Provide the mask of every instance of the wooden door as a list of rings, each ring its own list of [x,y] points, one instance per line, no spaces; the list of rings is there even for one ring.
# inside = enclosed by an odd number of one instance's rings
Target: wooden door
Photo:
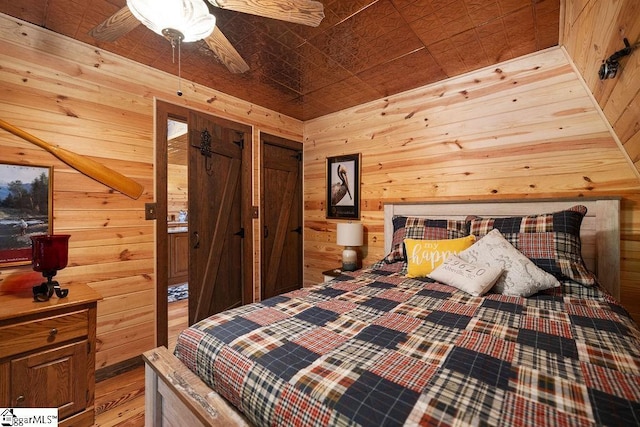
[[[242,189],[242,220],[245,236],[242,248],[242,282],[236,285],[241,287],[243,291],[242,303],[253,302],[253,254],[251,189],[252,163],[251,127],[246,125],[192,111],[185,107],[158,100],[156,114],[156,179],[155,192],[158,223],[156,234],[156,246],[157,290],[156,297],[157,317],[156,321],[158,346],[168,346],[168,317],[167,288],[169,268],[167,264],[168,256],[168,235],[165,220],[167,216],[167,176],[168,172],[167,123],[169,119],[187,122],[189,129],[197,131],[198,122],[208,123],[213,120],[221,126],[244,135],[245,144],[242,150],[241,183]],[[209,191],[206,187],[207,183],[196,181],[189,184],[189,231],[200,209],[199,202],[208,200]],[[189,234],[189,253],[193,245],[193,236]],[[194,142],[199,146],[188,150],[199,152],[200,139]],[[189,318],[192,323],[195,318],[195,308],[191,308],[194,315]],[[197,159],[202,163],[202,158]],[[199,260],[208,258],[200,257]],[[192,287],[190,282],[190,294]]]
[[[191,112],[189,122],[189,227],[190,239],[189,266],[189,325],[208,316],[243,304],[243,266],[251,260],[244,257],[243,242],[246,231],[244,221],[248,213],[243,199],[244,187],[249,188],[243,179],[243,148],[246,141],[250,142],[248,134],[241,130],[234,129],[228,122]]]
[[[302,287],[302,175],[301,171],[302,159],[302,144],[269,135],[262,135],[263,164],[262,171],[263,182],[262,191],[262,224],[263,228],[262,245],[262,295],[263,299]]]

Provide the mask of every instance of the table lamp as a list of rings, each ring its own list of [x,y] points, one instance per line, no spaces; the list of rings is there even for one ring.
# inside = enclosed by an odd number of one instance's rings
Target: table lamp
[[[361,223],[348,222],[350,223],[337,223],[337,244],[345,247],[342,253],[342,271],[356,271],[358,263],[357,253],[354,247],[362,246],[363,242],[363,227]]]
[[[49,300],[55,291],[56,295],[60,298],[65,298],[68,294],[68,289],[62,289],[57,281],[53,281],[52,277],[56,275],[57,271],[63,269],[67,266],[68,258],[68,240],[71,235],[40,235],[31,237],[32,243],[32,260],[33,270],[40,272],[48,280],[41,284],[33,287],[34,300],[42,302]]]

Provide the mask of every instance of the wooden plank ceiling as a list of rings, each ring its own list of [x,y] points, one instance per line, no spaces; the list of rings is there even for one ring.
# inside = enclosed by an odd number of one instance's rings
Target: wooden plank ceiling
[[[182,45],[182,77],[301,120],[306,120],[461,74],[558,44],[560,0],[321,0],[325,9],[325,19],[315,28],[210,7],[219,27],[251,68],[244,74],[231,74],[217,59],[203,41]],[[168,41],[141,25],[114,42],[98,42],[88,34],[91,29],[125,5],[126,0],[1,0],[1,12],[175,75],[179,68],[172,60],[172,51]]]

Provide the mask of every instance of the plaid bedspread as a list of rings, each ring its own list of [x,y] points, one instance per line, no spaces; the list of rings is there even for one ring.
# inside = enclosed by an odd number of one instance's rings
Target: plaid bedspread
[[[367,426],[400,425],[486,425],[525,426],[640,425],[640,334],[636,325],[611,297],[598,289],[569,284],[525,299],[492,294],[479,298],[427,279],[408,279],[391,268],[370,269],[311,288],[306,288],[213,316],[182,332],[175,352],[181,361],[257,425],[300,426],[354,425]]]

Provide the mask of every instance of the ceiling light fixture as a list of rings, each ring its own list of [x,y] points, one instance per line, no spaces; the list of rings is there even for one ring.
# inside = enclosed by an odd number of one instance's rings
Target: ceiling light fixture
[[[173,30],[172,33],[181,33],[181,42],[192,42],[205,38],[211,34],[215,26],[216,18],[210,14],[204,0],[165,0],[161,2],[150,0],[127,0],[127,5],[133,15],[147,27],[158,34],[169,38],[165,30]]]
[[[201,0],[165,0],[161,2],[153,0],[127,0],[127,6],[135,17],[145,26],[170,41],[175,56],[175,46],[178,46],[178,70],[179,84],[177,94],[181,97],[180,82],[180,47],[182,42],[192,42],[206,38],[212,33],[215,27],[216,20],[215,16],[211,15],[205,2]]]

